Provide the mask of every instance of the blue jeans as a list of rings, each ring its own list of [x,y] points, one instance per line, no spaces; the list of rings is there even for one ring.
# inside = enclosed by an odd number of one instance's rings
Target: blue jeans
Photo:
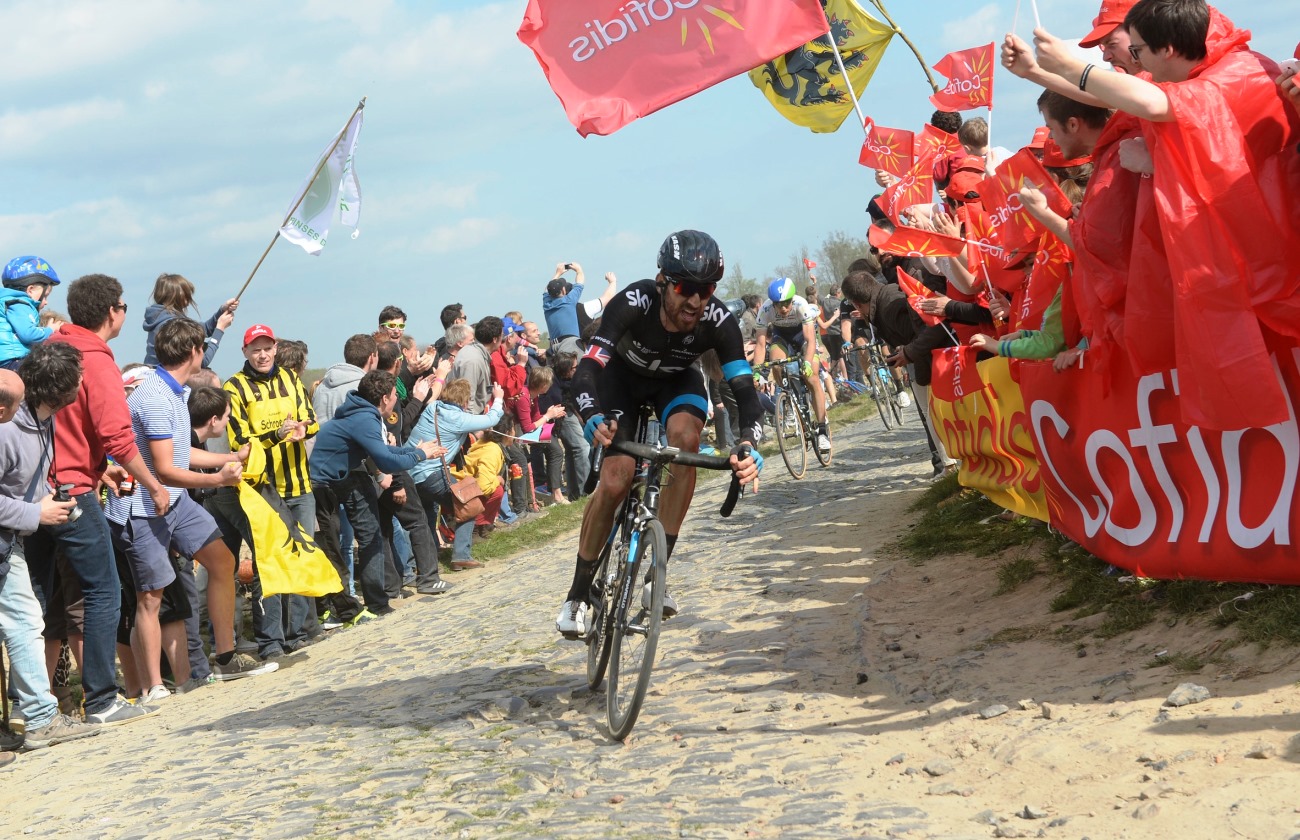
[[[26,549],[34,579],[41,581],[49,593],[54,570],[55,547],[62,549],[65,559],[80,581],[84,600],[82,679],[86,713],[91,714],[103,711],[114,702],[118,693],[116,678],[116,640],[121,608],[121,586],[114,557],[109,528],[95,493],[87,492],[73,497],[82,514],[77,520],[53,526],[43,526],[27,538]]]
[[[398,571],[402,574],[404,580],[413,573],[413,554],[410,536],[395,516],[390,518],[392,525],[394,557]]]
[[[588,478],[590,467],[590,448],[583,435],[582,427],[577,418],[567,413],[556,425],[553,431],[553,437],[558,435],[566,455],[567,495],[570,500],[575,500],[581,496]],[[551,490],[557,489],[552,485]]]
[[[58,704],[51,692],[49,678],[44,659],[43,619],[41,607],[34,594],[21,539],[16,537],[10,557],[10,571],[0,581],[0,638],[7,648],[12,678],[10,687],[17,697],[17,707],[28,729],[37,729],[49,723],[58,712]]]
[[[437,521],[439,508],[446,506],[448,523],[452,522],[451,512],[453,497],[440,472],[434,471],[416,486],[431,529],[438,537]],[[471,549],[475,520],[471,519],[454,526],[454,535],[452,562],[471,560]]]

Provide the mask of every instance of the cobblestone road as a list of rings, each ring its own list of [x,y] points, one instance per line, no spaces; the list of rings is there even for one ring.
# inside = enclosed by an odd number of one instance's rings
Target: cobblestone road
[[[625,745],[607,739],[603,695],[584,686],[585,648],[557,641],[552,619],[569,580],[576,535],[477,572],[454,575],[456,596],[405,602],[395,615],[362,628],[340,632],[296,656],[282,672],[172,698],[158,717],[87,740],[24,755],[0,780],[4,836],[170,837],[442,836],[591,837],[866,837],[915,832],[920,836],[988,837],[987,827],[945,833],[918,804],[894,801],[875,778],[890,756],[886,711],[866,711],[868,584],[884,565],[873,558],[904,526],[906,507],[929,477],[928,457],[914,417],[907,429],[885,434],[874,421],[841,432],[833,468],[810,467],[806,480],[794,483],[774,457],[758,497],[748,497],[730,521],[715,516],[723,485],[713,483],[698,496],[668,578],[683,614],[664,625],[657,674],[636,729]],[[882,725],[863,728],[864,714]]]

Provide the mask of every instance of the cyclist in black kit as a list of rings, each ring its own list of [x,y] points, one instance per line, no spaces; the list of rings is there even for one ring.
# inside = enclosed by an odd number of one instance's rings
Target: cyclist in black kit
[[[710,348],[716,350],[740,408],[741,439],[731,456],[732,467],[743,485],[752,482],[760,468],[753,455],[739,459],[741,444],[756,445],[761,436],[762,413],[738,324],[725,305],[712,297],[724,271],[721,251],[712,236],[688,229],[670,235],[660,247],[657,278],[630,284],[607,305],[598,331],[577,369],[572,385],[588,439],[603,446],[634,434],[634,420],[642,403],[653,402],[670,446],[696,453],[708,410],[707,384],[695,360]],[[601,551],[610,533],[616,508],[631,484],[634,459],[610,451],[604,458],[598,484],[584,514],[573,582],[556,623],[558,632],[573,640],[585,635],[590,592]],[[660,517],[666,532],[670,558],[695,487],[695,468],[673,465],[662,495]],[[664,603],[665,617],[677,613],[676,603],[666,596]],[[627,421],[621,427],[610,413],[618,410]]]

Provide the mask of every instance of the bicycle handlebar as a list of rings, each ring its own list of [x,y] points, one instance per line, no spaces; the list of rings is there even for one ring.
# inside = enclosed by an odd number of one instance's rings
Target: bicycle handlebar
[[[666,451],[656,446],[628,441],[616,441],[608,448],[616,452],[638,458],[643,458],[658,464],[672,463],[713,470],[731,470],[730,455],[720,456],[711,456],[681,451],[668,455]],[[738,478],[733,474],[727,496],[720,510],[720,515],[725,518],[731,515],[740,495],[741,487]]]

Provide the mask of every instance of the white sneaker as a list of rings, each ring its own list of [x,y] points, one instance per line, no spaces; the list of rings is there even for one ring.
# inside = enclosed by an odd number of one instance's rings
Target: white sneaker
[[[587,634],[587,617],[590,606],[583,601],[565,601],[556,620],[556,630],[567,639],[579,639]]]
[[[663,601],[662,612],[662,617],[666,619],[677,615],[679,610],[675,601],[669,593],[665,592]],[[649,610],[651,603],[651,584],[647,582],[643,588],[641,603],[642,609]]]
[[[166,700],[172,696],[172,692],[168,690],[165,686],[160,684],[151,688],[135,701],[137,705],[153,705],[161,701]]]
[[[817,437],[817,446],[820,452],[829,452],[831,449],[831,444],[827,435],[819,433]]]
[[[905,390],[898,393],[898,402],[901,408],[905,408],[909,407],[913,404],[911,398]]]

